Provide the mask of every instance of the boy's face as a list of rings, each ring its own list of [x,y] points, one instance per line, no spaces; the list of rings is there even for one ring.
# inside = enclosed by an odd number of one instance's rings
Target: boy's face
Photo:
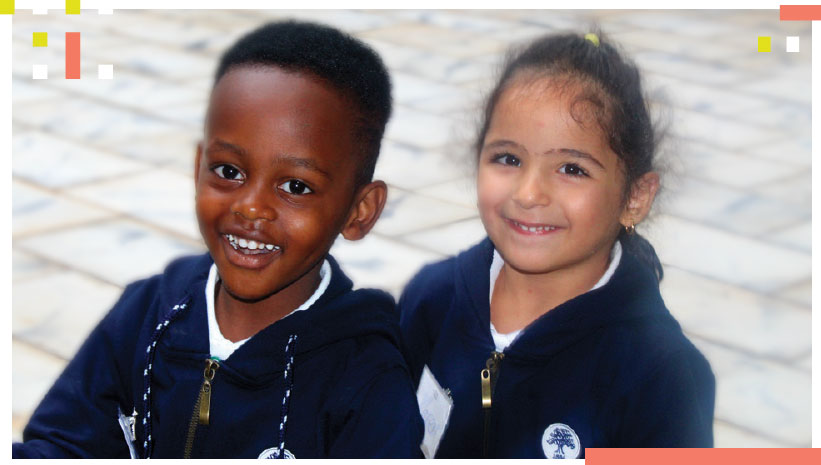
[[[357,115],[337,91],[308,74],[287,72],[275,67],[238,67],[224,75],[212,91],[203,140],[197,150],[196,173],[196,209],[200,230],[219,271],[222,283],[230,295],[245,300],[255,301],[315,277],[309,271],[316,270],[337,236],[356,215],[357,191],[354,179],[360,158],[353,125]]]

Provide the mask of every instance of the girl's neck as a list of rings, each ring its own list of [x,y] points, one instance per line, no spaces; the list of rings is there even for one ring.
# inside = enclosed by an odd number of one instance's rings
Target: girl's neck
[[[561,304],[589,291],[605,273],[610,262],[610,250],[592,257],[581,266],[574,266],[544,273],[525,273],[518,271],[507,263],[504,264],[495,283],[491,300],[491,322],[499,333],[508,333],[522,329],[541,316]]]
[[[288,286],[259,301],[249,302],[240,300],[231,295],[223,286],[221,281],[216,285],[215,315],[220,331],[225,338],[233,342],[247,339],[263,329],[288,315],[309,299],[318,287],[321,281],[320,272],[322,261],[306,274]]]

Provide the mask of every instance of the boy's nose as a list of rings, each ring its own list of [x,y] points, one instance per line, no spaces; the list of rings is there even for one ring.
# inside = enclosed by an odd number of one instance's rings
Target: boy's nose
[[[263,221],[271,221],[277,218],[276,210],[269,206],[265,200],[263,193],[256,189],[251,189],[247,194],[236,201],[231,208],[232,213],[250,224],[244,225],[249,229],[258,229]]]
[[[548,180],[544,173],[537,170],[531,170],[522,174],[516,187],[514,192],[513,199],[516,204],[522,208],[528,209],[540,206],[545,206],[550,204],[550,197],[548,191]]]

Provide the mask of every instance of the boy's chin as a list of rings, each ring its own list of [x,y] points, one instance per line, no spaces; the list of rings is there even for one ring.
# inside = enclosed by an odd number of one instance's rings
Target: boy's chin
[[[221,284],[222,290],[226,292],[232,299],[247,303],[253,303],[261,301],[277,293],[280,289],[262,289],[258,290],[252,289],[245,289],[241,292],[235,292],[229,284],[222,280]]]

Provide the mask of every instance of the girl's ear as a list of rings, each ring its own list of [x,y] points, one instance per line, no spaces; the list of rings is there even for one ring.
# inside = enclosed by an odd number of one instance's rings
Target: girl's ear
[[[346,240],[358,240],[363,238],[372,228],[379,217],[385,205],[387,196],[387,185],[382,181],[374,181],[358,189],[354,201],[349,214],[341,233]]]
[[[648,214],[652,206],[654,199],[659,187],[659,177],[657,173],[653,172],[648,172],[635,181],[631,189],[629,198],[620,218],[620,222],[624,227],[634,226],[641,222]]]

